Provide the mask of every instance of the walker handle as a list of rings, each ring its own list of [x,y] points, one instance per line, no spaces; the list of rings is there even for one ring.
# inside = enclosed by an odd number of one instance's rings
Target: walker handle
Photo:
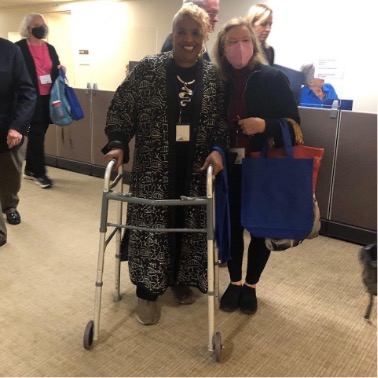
[[[114,180],[112,182],[111,179],[111,174],[114,167],[116,163],[116,159],[112,159],[107,165],[105,170],[104,179],[104,187],[103,192],[108,192],[117,185],[122,178],[123,174],[123,165],[121,164],[118,169],[118,173]]]

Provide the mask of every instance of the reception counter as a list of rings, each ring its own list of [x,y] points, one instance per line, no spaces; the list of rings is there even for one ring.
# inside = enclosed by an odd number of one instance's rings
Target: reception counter
[[[301,125],[304,136],[305,144],[325,148],[325,153],[319,173],[316,193],[321,213],[322,225],[322,234],[361,244],[367,244],[376,242],[377,221],[377,114],[346,111],[338,111],[309,108],[300,108]]]
[[[320,208],[322,225],[321,234],[365,245],[376,241],[377,221],[377,114],[346,111],[336,111],[332,109],[305,108],[300,107],[301,125],[306,145],[325,148],[325,153],[319,173],[316,193]],[[85,112],[85,118],[67,127],[50,126],[46,136],[46,161],[48,165],[98,177],[103,177],[105,166],[104,156],[100,151],[107,141],[104,132],[107,109],[115,92],[81,89],[74,89]],[[134,140],[130,144],[130,162],[124,166],[126,183],[128,182],[132,165],[134,149]]]

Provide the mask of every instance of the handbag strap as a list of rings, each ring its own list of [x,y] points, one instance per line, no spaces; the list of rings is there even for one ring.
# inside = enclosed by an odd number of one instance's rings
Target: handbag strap
[[[303,136],[302,131],[299,124],[294,119],[290,118],[285,118],[286,121],[290,123],[293,128],[295,136],[295,144],[298,145],[302,145],[304,144],[304,140]]]
[[[284,146],[286,154],[286,157],[293,158],[293,148],[289,130],[289,125],[287,120],[285,119],[279,119],[279,123],[281,128],[283,138]]]
[[[286,157],[293,158],[293,148],[290,134],[289,129],[289,122],[286,118],[281,118],[277,120],[279,122],[282,134],[285,152],[286,153]],[[261,155],[262,157],[266,157],[268,156],[269,144],[269,138],[266,143],[263,146],[261,151]]]

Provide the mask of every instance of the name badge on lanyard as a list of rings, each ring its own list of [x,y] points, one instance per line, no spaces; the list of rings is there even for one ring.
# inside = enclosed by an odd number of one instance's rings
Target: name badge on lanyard
[[[39,77],[40,79],[41,84],[47,84],[52,83],[52,80],[50,75],[48,74],[46,75],[42,75]]]
[[[242,161],[245,157],[245,148],[230,148],[230,152],[237,153],[237,157],[235,161],[235,164],[242,164]]]
[[[186,142],[190,141],[190,125],[184,124],[179,124],[177,125],[176,126],[176,142]]]

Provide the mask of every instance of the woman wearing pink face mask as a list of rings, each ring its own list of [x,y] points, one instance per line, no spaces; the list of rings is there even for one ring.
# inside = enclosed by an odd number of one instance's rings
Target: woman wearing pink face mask
[[[238,309],[247,314],[252,314],[256,312],[257,308],[256,285],[270,256],[270,252],[266,247],[264,238],[251,237],[248,249],[246,276],[243,284],[242,269],[244,246],[243,234],[244,230],[240,222],[241,200],[241,160],[253,151],[259,151],[268,139],[273,139],[276,146],[282,146],[282,136],[280,126],[278,122],[279,118],[290,118],[291,122],[299,124],[300,120],[296,102],[287,78],[283,73],[268,65],[249,20],[242,18],[235,18],[226,23],[218,34],[214,49],[213,56],[219,76],[225,84],[225,105],[231,142],[230,152],[237,156],[236,161],[229,174],[230,209],[231,213],[231,260],[227,263],[231,282],[221,299],[220,306],[222,310],[230,312]],[[294,130],[291,126],[291,133],[294,144],[295,140]]]

